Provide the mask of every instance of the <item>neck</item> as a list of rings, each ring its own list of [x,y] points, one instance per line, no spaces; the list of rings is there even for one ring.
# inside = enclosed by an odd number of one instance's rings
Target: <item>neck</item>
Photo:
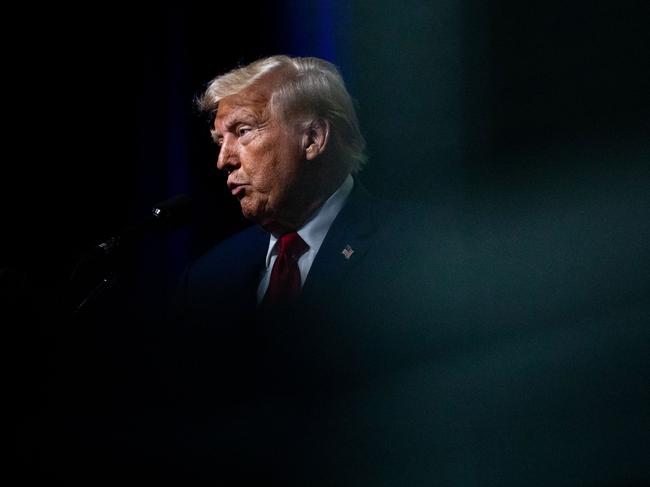
[[[281,235],[288,232],[295,231],[303,227],[308,220],[317,212],[332,194],[340,187],[347,176],[347,172],[335,178],[331,178],[327,181],[324,180],[316,181],[300,195],[290,207],[292,211],[287,211],[282,214],[280,218],[277,218],[267,224],[262,224],[262,228],[275,235]]]

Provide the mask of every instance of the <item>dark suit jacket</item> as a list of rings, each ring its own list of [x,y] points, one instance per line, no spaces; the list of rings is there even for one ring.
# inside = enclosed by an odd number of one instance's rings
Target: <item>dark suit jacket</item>
[[[297,304],[288,309],[262,314],[256,308],[256,293],[268,246],[269,235],[258,227],[251,227],[221,243],[189,267],[182,279],[177,307],[182,335],[174,345],[186,347],[181,356],[183,402],[191,410],[214,418],[217,411],[239,425],[228,444],[239,443],[237,438],[248,437],[250,442],[236,449],[262,472],[271,468],[281,478],[306,472],[325,458],[334,463],[337,439],[331,438],[328,423],[337,431],[343,426],[331,424],[339,415],[340,399],[370,381],[399,369],[424,350],[421,336],[407,331],[421,314],[415,305],[419,283],[414,277],[416,248],[423,239],[418,225],[423,225],[423,214],[413,205],[391,203],[374,198],[357,182],[346,204],[332,225],[311,268]],[[269,439],[273,437],[273,449],[260,448]],[[348,259],[342,252],[345,248],[353,249]],[[229,426],[218,420],[221,433]],[[195,445],[205,446],[206,441],[193,439]],[[276,427],[284,432],[279,438],[274,432]]]
[[[329,306],[349,294],[356,295],[371,283],[354,288],[346,283],[357,274],[367,273],[372,264],[367,257],[378,252],[385,252],[383,259],[388,260],[397,256],[407,258],[409,250],[408,236],[403,234],[406,225],[415,221],[416,217],[397,205],[373,198],[357,183],[347,203],[332,225],[316,257],[302,291],[300,299],[303,305],[327,302]],[[211,321],[224,313],[236,315],[254,310],[256,306],[256,292],[268,247],[269,235],[258,226],[253,226],[221,243],[195,262],[187,271],[182,280],[179,305],[186,317],[209,316]],[[341,252],[348,245],[354,252],[347,259]]]

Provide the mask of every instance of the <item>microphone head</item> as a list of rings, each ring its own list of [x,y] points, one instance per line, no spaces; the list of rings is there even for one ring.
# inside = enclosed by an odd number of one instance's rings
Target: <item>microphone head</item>
[[[188,222],[191,214],[191,200],[186,194],[179,194],[154,205],[152,209],[152,214],[156,222],[161,224],[167,228],[176,228]]]
[[[124,228],[119,232],[106,239],[95,244],[88,253],[84,255],[81,259],[92,260],[99,256],[103,257],[111,255],[119,248],[123,247],[127,243],[132,243],[136,240],[152,233],[158,236],[167,232],[177,229],[190,221],[191,209],[190,198],[184,194],[179,194],[154,205],[149,216]]]

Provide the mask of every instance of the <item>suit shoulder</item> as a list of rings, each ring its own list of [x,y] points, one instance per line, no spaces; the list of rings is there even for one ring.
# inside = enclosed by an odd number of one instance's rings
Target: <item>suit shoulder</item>
[[[186,272],[199,279],[204,275],[209,276],[218,271],[219,275],[227,275],[224,273],[240,271],[243,262],[250,262],[265,251],[268,241],[268,234],[258,226],[251,226],[233,235],[218,243],[190,263]]]
[[[244,253],[252,249],[257,249],[262,241],[268,242],[268,235],[264,230],[257,226],[251,226],[219,242],[205,252],[194,261],[198,265],[204,264],[212,261],[230,257]]]
[[[176,295],[177,308],[187,307],[188,303],[198,307],[212,305],[219,301],[220,296],[236,296],[238,292],[245,292],[255,280],[264,261],[264,257],[268,244],[268,235],[260,228],[255,226],[246,229],[220,242],[189,264],[185,269],[180,279]]]

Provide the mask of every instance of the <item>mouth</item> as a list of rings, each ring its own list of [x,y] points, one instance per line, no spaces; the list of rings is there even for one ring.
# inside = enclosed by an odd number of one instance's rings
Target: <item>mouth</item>
[[[245,195],[245,192],[247,184],[241,183],[228,182],[228,187],[232,195],[236,197],[241,197]]]
[[[230,191],[233,196],[241,198],[245,195],[245,185],[240,185],[235,187]]]

